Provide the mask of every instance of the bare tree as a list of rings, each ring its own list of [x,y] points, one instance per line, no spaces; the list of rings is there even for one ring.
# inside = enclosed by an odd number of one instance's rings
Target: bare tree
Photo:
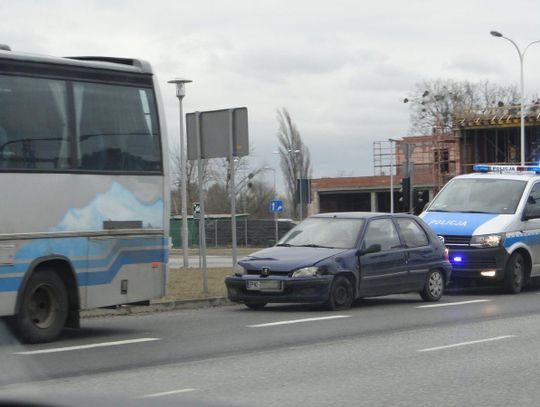
[[[405,98],[403,102],[411,104],[411,133],[416,134],[432,134],[436,132],[445,133],[451,132],[455,124],[456,117],[463,112],[473,110],[481,111],[492,107],[519,103],[519,94],[515,86],[502,86],[486,81],[474,83],[467,81],[460,81],[437,79],[416,84],[415,89],[410,97]]]
[[[180,213],[180,193],[181,171],[179,148],[177,148],[171,151],[171,189],[172,211],[177,214]],[[188,212],[190,212],[193,202],[199,201],[198,176],[198,168],[197,161],[187,161],[186,168],[186,183]],[[203,185],[206,185],[210,177],[209,160],[203,160]]]
[[[287,190],[289,205],[292,209],[291,213],[294,218],[298,218],[298,211],[295,204],[298,193],[297,186],[297,179],[307,179],[311,178],[311,163],[309,150],[302,141],[301,136],[289,113],[285,107],[277,112],[279,127],[277,135],[279,143],[278,151],[280,155],[280,166],[284,176]]]

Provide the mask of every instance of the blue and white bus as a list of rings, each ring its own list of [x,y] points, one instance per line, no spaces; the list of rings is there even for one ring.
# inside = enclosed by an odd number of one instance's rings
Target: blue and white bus
[[[150,65],[142,60],[101,57],[56,58],[13,52],[6,46],[0,46],[0,314],[11,322],[23,342],[32,343],[50,341],[59,335],[64,326],[79,327],[79,310],[123,304],[145,302],[164,295],[167,280],[169,191],[167,138],[157,82]]]

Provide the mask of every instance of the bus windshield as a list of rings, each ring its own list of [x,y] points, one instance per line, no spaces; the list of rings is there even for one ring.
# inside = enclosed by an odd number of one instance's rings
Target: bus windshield
[[[449,182],[445,188],[438,194],[429,207],[427,211],[452,212],[486,213],[505,214],[513,214],[516,210],[526,184],[526,181],[501,179],[455,179]]]

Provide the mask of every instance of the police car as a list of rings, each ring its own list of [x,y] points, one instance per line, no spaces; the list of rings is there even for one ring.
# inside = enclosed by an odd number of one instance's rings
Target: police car
[[[474,173],[455,177],[445,185],[420,216],[444,241],[449,251],[449,259],[452,265],[452,281],[485,280],[502,283],[507,293],[519,293],[529,278],[540,276],[540,167],[475,165]]]

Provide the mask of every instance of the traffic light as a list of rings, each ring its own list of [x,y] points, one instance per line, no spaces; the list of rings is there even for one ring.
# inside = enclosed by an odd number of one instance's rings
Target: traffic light
[[[424,191],[420,190],[413,189],[413,208],[414,214],[419,215],[417,214],[421,213],[424,207],[426,202],[425,203]]]
[[[406,177],[401,179],[401,188],[400,192],[401,196],[399,200],[404,210],[408,211],[410,207],[410,203],[411,187],[410,177]]]

